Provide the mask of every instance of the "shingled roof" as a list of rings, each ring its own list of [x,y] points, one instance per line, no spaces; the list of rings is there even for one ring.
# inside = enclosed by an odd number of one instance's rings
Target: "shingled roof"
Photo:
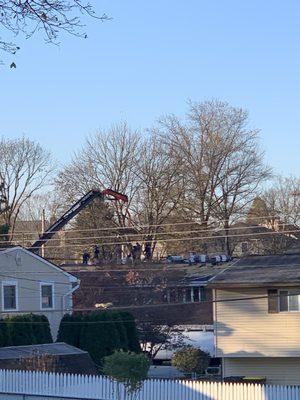
[[[213,288],[232,287],[252,287],[289,286],[300,286],[300,254],[294,254],[290,255],[258,256],[254,256],[241,259],[212,279],[209,286]]]

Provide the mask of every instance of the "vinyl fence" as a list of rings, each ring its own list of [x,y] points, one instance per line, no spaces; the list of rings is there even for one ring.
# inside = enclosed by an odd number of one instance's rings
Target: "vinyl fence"
[[[64,374],[58,374],[37,372],[0,370],[0,393],[37,395],[46,396],[55,396],[61,398],[65,398],[100,400],[129,400],[125,393],[124,388],[104,377],[98,376],[91,376]],[[300,387],[259,385],[251,384],[238,384],[215,382],[176,381],[151,379],[146,381],[135,399],[138,400],[300,400]],[[120,397],[116,397],[119,388]]]

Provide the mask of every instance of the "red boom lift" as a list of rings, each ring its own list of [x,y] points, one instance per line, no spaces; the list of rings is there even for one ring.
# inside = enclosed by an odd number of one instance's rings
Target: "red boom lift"
[[[121,201],[128,204],[128,197],[125,195],[115,191],[111,189],[106,189],[102,191],[92,190],[90,191],[75,203],[55,222],[41,235],[39,239],[32,244],[30,248],[33,252],[38,252],[41,247],[50,239],[54,236],[56,232],[63,228],[67,223],[96,198],[105,199],[113,201]]]

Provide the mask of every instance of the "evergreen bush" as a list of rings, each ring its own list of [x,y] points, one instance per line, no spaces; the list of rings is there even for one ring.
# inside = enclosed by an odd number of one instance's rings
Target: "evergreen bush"
[[[139,342],[138,332],[133,315],[130,312],[124,311],[120,312],[119,313],[120,317],[122,320],[127,333],[128,345],[128,350],[132,352],[138,353],[141,352],[141,348]]]
[[[205,370],[209,366],[210,355],[200,349],[190,346],[186,346],[179,350],[175,353],[172,359],[172,365],[182,372],[189,373],[204,374]]]
[[[23,315],[19,315],[7,318],[6,320],[8,328],[9,334],[9,345],[12,346],[30,345],[36,343],[33,328],[33,326],[30,313]]]
[[[57,338],[57,342],[64,342],[71,345],[76,347],[80,347],[81,335],[82,330],[84,325],[81,323],[85,321],[85,316],[81,316],[80,314],[75,314],[71,315],[69,314],[65,314],[62,319],[60,324]]]
[[[4,347],[9,345],[10,344],[8,327],[5,319],[0,319],[0,347]]]
[[[96,311],[85,315],[73,314],[75,315],[66,314],[63,318],[60,325],[57,340],[59,342],[64,342],[82,349],[88,351],[95,363],[101,366],[104,357],[110,355],[117,350],[140,352],[140,348],[138,340],[137,330],[133,316],[129,312],[106,311]]]
[[[50,326],[48,319],[45,315],[30,314],[30,318],[32,322],[32,327],[34,339],[34,343],[32,344],[39,344],[52,343],[53,341],[51,333]]]

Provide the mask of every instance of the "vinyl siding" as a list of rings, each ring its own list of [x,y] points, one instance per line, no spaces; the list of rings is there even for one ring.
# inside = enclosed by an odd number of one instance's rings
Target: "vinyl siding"
[[[300,357],[300,312],[289,312],[270,314],[268,312],[268,301],[266,297],[262,299],[253,299],[240,301],[215,303],[215,334],[216,356],[221,357]],[[259,296],[267,296],[267,289],[246,289],[219,290],[214,291],[216,300]]]
[[[267,378],[267,383],[271,384],[300,385],[300,358],[292,358],[223,358],[223,373],[225,377],[234,376],[261,376]]]
[[[66,311],[63,309],[69,309],[73,306],[71,298],[66,299],[65,305],[63,299],[64,295],[73,287],[69,281],[69,277],[61,271],[50,266],[41,259],[37,258],[21,249],[16,249],[11,251],[0,253],[0,308],[2,317],[24,313],[32,313],[46,315],[50,323],[53,339],[55,340],[60,321]],[[6,281],[17,281],[18,293],[18,311],[8,311],[3,310],[2,297],[2,282]],[[54,305],[53,309],[41,309],[41,305],[40,282],[49,283],[54,283]]]

